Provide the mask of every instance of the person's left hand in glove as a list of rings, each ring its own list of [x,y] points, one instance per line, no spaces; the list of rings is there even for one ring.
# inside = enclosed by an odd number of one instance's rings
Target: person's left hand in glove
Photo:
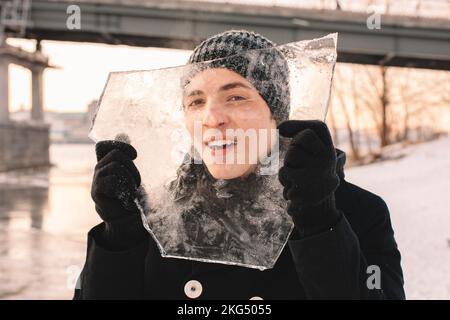
[[[284,159],[284,165],[279,171],[279,179],[284,188],[283,195],[285,199],[290,201],[288,207],[288,212],[292,217],[295,225],[301,237],[312,235],[329,229],[339,220],[340,214],[335,205],[334,192],[339,184],[339,179],[336,173],[336,152],[327,126],[324,122],[316,120],[301,121],[297,120],[289,120],[281,123],[278,127],[280,136],[292,138]]]

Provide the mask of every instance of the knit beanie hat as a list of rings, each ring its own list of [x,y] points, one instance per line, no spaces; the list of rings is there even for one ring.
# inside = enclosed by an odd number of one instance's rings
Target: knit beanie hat
[[[198,67],[191,70],[182,80],[182,87],[185,87],[194,76],[199,72],[208,68],[226,68],[239,74],[250,82],[256,89],[267,104],[271,111],[273,117],[278,123],[288,119],[290,108],[289,69],[286,61],[282,53],[276,48],[274,43],[261,35],[256,33],[244,30],[229,30],[211,37],[205,40],[196,47],[189,59],[189,64],[214,60],[209,63],[198,65]],[[257,50],[251,52],[248,50]]]

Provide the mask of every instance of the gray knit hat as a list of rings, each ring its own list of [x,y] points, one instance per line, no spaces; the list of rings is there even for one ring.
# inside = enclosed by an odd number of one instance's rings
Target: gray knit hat
[[[276,48],[274,43],[266,38],[256,33],[244,30],[229,30],[211,37],[205,40],[196,47],[189,59],[189,64],[214,60],[209,63],[200,65],[187,74],[182,80],[182,87],[188,84],[190,79],[197,73],[208,68],[226,68],[239,74],[245,78],[254,86],[271,110],[273,117],[278,123],[288,119],[290,107],[289,70],[287,63],[282,53]],[[248,50],[257,50],[251,52]]]

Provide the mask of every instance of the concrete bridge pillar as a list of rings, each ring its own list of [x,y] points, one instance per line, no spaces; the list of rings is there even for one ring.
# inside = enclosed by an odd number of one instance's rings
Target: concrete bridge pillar
[[[0,56],[0,123],[5,123],[9,122],[9,77],[8,68],[9,62],[7,58]]]
[[[44,68],[40,67],[36,67],[31,69],[32,77],[32,100],[31,115],[31,119],[40,122],[44,122],[43,99],[43,76]]]
[[[0,47],[0,171],[12,170],[31,167],[46,166],[50,165],[49,156],[49,125],[44,123],[43,97],[43,73],[46,68],[51,67],[48,62],[48,58],[43,55],[38,44],[36,52],[29,52],[13,46],[3,43]],[[10,120],[8,102],[9,102],[8,91],[8,66],[10,63],[19,65],[31,71],[32,93],[32,105],[30,118],[34,121],[19,122]]]

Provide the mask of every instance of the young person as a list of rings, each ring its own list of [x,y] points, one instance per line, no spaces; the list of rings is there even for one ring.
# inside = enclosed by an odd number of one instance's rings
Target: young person
[[[251,69],[244,53],[254,49],[269,49],[275,47],[271,41],[253,32],[232,30],[211,37],[197,46],[188,63],[216,60],[183,79],[183,104],[187,129],[203,148],[198,151],[203,161],[201,165],[189,160],[180,167],[177,179],[172,182],[170,189],[188,219],[199,213],[207,213],[223,225],[223,212],[236,204],[248,203],[263,210],[267,202],[279,204],[280,217],[287,212],[294,225],[287,244],[282,251],[273,268],[262,271],[239,266],[162,257],[154,240],[143,226],[139,210],[133,200],[139,196],[140,175],[133,161],[137,156],[136,150],[129,144],[116,141],[103,141],[96,144],[97,162],[92,187],[92,197],[103,222],[89,231],[87,258],[74,299],[250,299],[256,297],[264,299],[405,299],[400,257],[386,204],[380,197],[346,181],[344,173],[345,153],[334,148],[327,125],[320,121],[289,121],[289,96],[288,67],[281,54],[274,50],[261,50]],[[256,174],[259,166],[253,163],[218,163],[210,159],[238,154],[236,141],[224,132],[228,130],[258,130],[257,139],[268,139],[267,148],[257,150],[258,160],[270,155],[277,143],[284,162],[278,174],[281,190],[267,193],[265,180],[271,177]],[[213,238],[207,238],[218,251],[228,249],[230,243],[245,253],[245,243],[224,237],[216,230]],[[189,239],[182,243],[189,249],[189,240],[200,233],[207,234],[211,230],[201,231],[202,221],[193,219],[185,231]],[[199,122],[203,132],[213,129],[222,133],[223,137],[194,134],[194,121]],[[372,270],[378,270],[381,282],[375,286],[368,284]],[[278,143],[263,134],[277,128],[282,137]],[[225,192],[233,197],[217,197],[218,192]],[[243,152],[248,157],[251,152],[247,147]],[[282,219],[279,225],[285,225]]]

